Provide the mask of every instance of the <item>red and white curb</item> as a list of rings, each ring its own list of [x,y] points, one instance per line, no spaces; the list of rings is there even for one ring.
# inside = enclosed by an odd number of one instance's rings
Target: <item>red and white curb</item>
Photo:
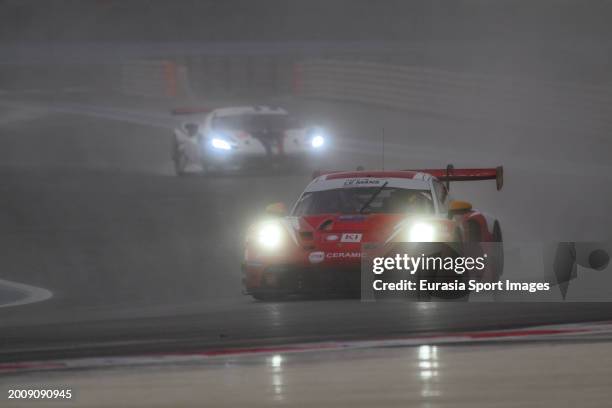
[[[527,341],[542,339],[550,339],[575,338],[575,336],[594,335],[609,335],[612,341],[612,321],[603,322],[538,326],[528,328],[493,331],[480,331],[456,333],[447,333],[399,338],[356,341],[340,341],[265,347],[241,348],[215,349],[204,351],[157,353],[133,356],[125,356],[94,358],[83,358],[60,360],[0,363],[0,374],[36,371],[74,369],[92,369],[108,367],[125,367],[206,362],[221,357],[234,357],[346,350],[367,349],[377,349],[391,347],[410,347],[424,345],[467,344],[489,342]]]

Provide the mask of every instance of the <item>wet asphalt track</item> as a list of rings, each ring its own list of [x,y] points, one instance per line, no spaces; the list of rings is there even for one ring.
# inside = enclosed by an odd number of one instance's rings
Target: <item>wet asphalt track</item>
[[[240,295],[240,265],[242,232],[267,203],[277,201],[292,202],[309,179],[308,174],[258,174],[211,177],[176,178],[170,175],[168,130],[143,125],[35,110],[25,112],[3,109],[0,124],[0,243],[2,258],[0,278],[47,288],[54,293],[53,299],[39,304],[0,309],[0,361],[169,350],[180,350],[346,338],[402,336],[415,333],[515,327],[536,324],[612,319],[612,303],[493,304],[489,303],[375,304],[339,299],[261,303]],[[360,164],[373,169],[381,164],[377,144],[379,129],[384,125],[388,145],[386,168],[437,166],[452,162],[456,165],[506,165],[506,187],[498,194],[492,184],[479,183],[454,187],[456,197],[468,197],[480,208],[496,214],[501,219],[506,241],[571,240],[609,240],[612,190],[608,173],[594,171],[606,163],[611,142],[600,137],[579,145],[572,129],[516,129],[494,124],[478,124],[415,114],[311,102],[299,106],[305,114],[325,124],[336,136],[332,168],[350,168]]]

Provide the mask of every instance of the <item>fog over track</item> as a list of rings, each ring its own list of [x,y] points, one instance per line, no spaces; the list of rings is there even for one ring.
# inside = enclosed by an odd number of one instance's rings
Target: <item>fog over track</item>
[[[283,342],[402,335],[423,332],[498,328],[612,318],[612,305],[606,304],[362,303],[356,300],[302,300],[274,303],[259,303],[241,294],[240,267],[243,234],[248,224],[260,214],[267,203],[278,201],[293,202],[309,180],[309,174],[247,174],[212,177],[173,177],[170,159],[171,132],[156,121],[150,125],[129,118],[138,110],[167,117],[162,111],[131,106],[122,118],[99,115],[71,100],[72,110],[45,109],[42,104],[22,101],[20,106],[0,105],[0,245],[3,250],[0,278],[45,288],[55,294],[51,300],[16,308],[0,308],[0,360],[185,348],[199,348]],[[327,128],[334,137],[329,169],[380,168],[382,163],[381,135],[385,132],[385,168],[439,167],[451,162],[456,166],[505,166],[506,181],[501,193],[489,182],[454,185],[451,189],[457,198],[465,198],[500,218],[506,242],[557,240],[607,240],[611,229],[612,190],[608,173],[608,155],[612,149],[608,140],[593,140],[563,129],[520,128],[355,105],[314,101],[285,100],[280,102]]]

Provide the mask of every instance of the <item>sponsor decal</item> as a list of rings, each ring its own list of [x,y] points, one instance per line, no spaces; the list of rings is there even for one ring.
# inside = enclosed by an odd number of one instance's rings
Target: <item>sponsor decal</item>
[[[319,263],[323,261],[325,257],[325,256],[324,252],[318,251],[319,252],[314,252],[310,253],[308,258],[311,263]]]
[[[339,238],[339,236],[337,235],[328,235],[326,238],[327,241],[337,241]]]
[[[341,238],[341,242],[360,242],[362,237],[362,233],[343,233]]]
[[[355,258],[361,258],[361,252],[338,252],[334,253],[327,253],[326,256],[327,259],[335,259],[346,258],[350,259]]]
[[[379,185],[384,181],[380,179],[366,178],[363,178],[359,179],[346,179],[343,185],[345,187],[349,187],[370,186],[375,186]]]

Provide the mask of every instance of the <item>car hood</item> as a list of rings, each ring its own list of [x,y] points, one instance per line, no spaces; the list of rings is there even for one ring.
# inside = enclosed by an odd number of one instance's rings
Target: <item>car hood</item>
[[[361,251],[361,243],[374,242],[385,242],[392,238],[407,223],[424,217],[408,217],[404,214],[357,214],[351,215],[329,214],[318,214],[299,217],[295,218],[292,223],[295,229],[303,247],[314,249],[346,251]],[[428,219],[433,218],[429,215]]]

